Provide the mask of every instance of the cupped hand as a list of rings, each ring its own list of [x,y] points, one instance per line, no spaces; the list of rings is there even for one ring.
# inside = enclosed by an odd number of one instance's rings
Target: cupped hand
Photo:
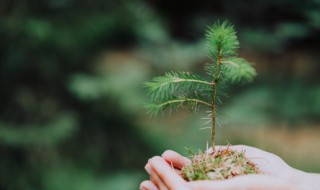
[[[299,172],[285,163],[281,158],[275,155],[256,148],[243,145],[238,145],[236,146],[229,146],[230,149],[238,151],[245,151],[246,157],[256,163],[262,173],[263,174],[254,174],[235,177],[231,179],[218,181],[206,181],[208,180],[187,182],[181,178],[179,174],[180,170],[183,166],[188,165],[191,161],[188,159],[173,151],[165,151],[162,155],[162,157],[156,156],[149,160],[145,167],[150,176],[150,180],[147,180],[141,183],[140,189],[145,190],[210,190],[214,189],[225,190],[237,189],[246,190],[286,190],[301,189],[293,180],[295,175]],[[216,146],[217,149],[226,147],[221,146]],[[209,149],[208,151],[213,151]]]

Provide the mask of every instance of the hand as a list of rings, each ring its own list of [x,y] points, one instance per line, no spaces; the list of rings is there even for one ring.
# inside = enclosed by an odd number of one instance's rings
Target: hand
[[[228,180],[218,181],[201,181],[185,182],[179,175],[180,169],[191,162],[190,160],[172,151],[167,151],[163,153],[162,158],[158,156],[151,158],[145,167],[146,171],[150,174],[151,180],[148,180],[141,183],[140,189],[147,190],[167,190],[171,189],[178,190],[200,190],[219,189],[223,190],[236,189],[248,189],[253,190],[257,189],[261,190],[294,189],[319,189],[320,187],[319,181],[320,176],[315,174],[309,174],[302,172],[290,167],[279,157],[275,155],[256,148],[240,145],[236,146],[231,146],[230,149],[246,152],[246,156],[258,165],[263,174],[258,174],[239,176]],[[217,149],[225,147],[216,146]]]

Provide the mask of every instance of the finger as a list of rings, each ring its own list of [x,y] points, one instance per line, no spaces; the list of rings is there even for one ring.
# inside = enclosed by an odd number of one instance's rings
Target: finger
[[[150,178],[153,183],[157,186],[159,190],[169,190],[167,186],[163,181],[151,167],[151,173]]]
[[[167,161],[171,166],[171,164],[176,168],[181,169],[181,168],[190,164],[191,164],[191,162],[188,158],[184,157],[177,153],[171,150],[169,150],[165,151],[162,155],[162,158]]]
[[[160,190],[167,190],[167,188],[163,181],[162,180],[157,174],[154,170],[155,169],[151,168],[151,164],[148,162],[145,167],[145,169],[150,176],[150,179],[152,183],[158,187],[159,187]]]
[[[175,173],[180,176],[181,174],[181,170],[179,169],[174,169]]]
[[[160,180],[164,182],[164,183],[168,188],[169,189],[183,189],[183,188],[187,189],[185,181],[173,170],[165,160],[160,157],[157,156],[150,159],[149,162],[151,170],[154,170],[155,174],[156,173]]]
[[[150,180],[145,180],[147,181],[143,181],[140,185],[140,190],[159,190],[156,185],[151,182]]]
[[[160,179],[158,176],[154,176],[157,175],[154,170],[150,167],[150,163],[148,162],[145,167],[145,169],[150,176],[150,179],[152,183],[159,187],[163,187],[161,188],[163,189],[165,185],[164,184]]]
[[[241,176],[233,178],[228,180],[216,181],[202,181],[188,182],[188,185],[194,190],[199,190],[216,189],[223,190],[244,189],[251,189],[256,190],[254,189],[265,190],[285,190],[294,189],[290,184],[285,181],[269,176],[259,174],[261,175],[253,175]]]

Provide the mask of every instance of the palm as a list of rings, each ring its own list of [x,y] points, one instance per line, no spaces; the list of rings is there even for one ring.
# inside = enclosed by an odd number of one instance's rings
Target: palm
[[[255,163],[256,163],[259,168],[263,174],[269,174],[267,175],[277,176],[282,175],[282,172],[286,171],[291,168],[279,157],[278,156],[268,152],[256,148],[242,145],[238,145],[236,146],[232,146],[231,148],[238,151],[245,151],[246,157],[247,157]],[[209,151],[211,151],[210,148]]]

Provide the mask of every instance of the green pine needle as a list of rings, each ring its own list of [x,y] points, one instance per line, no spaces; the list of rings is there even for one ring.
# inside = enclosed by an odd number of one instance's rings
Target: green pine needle
[[[212,88],[212,82],[209,82],[205,79],[198,75],[187,73],[189,72],[170,72],[163,75],[165,76],[156,77],[150,82],[148,82],[144,85],[148,88],[148,93],[152,100],[155,101],[165,99],[171,96],[179,91],[181,91],[184,93],[191,90],[191,91],[208,90]]]
[[[208,29],[206,33],[207,44],[209,49],[210,57],[214,59],[216,59],[220,53],[222,57],[226,57],[237,56],[239,46],[239,42],[236,35],[236,32],[233,25],[228,22],[229,21],[225,21],[220,24],[220,22],[215,23],[215,24],[210,27],[208,27]]]
[[[243,82],[241,83],[248,82],[252,82],[254,77],[256,76],[256,72],[249,62],[242,58],[238,58],[232,57],[234,58],[225,59],[227,60],[223,61],[222,62],[224,66],[224,74],[225,78],[232,83],[238,83]]]
[[[178,98],[169,99],[159,103],[154,103],[146,104],[145,107],[150,115],[152,117],[156,116],[160,114],[166,109],[170,108],[170,111],[173,111],[177,109],[189,109],[193,111],[197,111],[199,109],[200,105],[211,107],[212,105],[204,100],[202,100],[199,98],[192,98],[180,97],[176,97]]]

